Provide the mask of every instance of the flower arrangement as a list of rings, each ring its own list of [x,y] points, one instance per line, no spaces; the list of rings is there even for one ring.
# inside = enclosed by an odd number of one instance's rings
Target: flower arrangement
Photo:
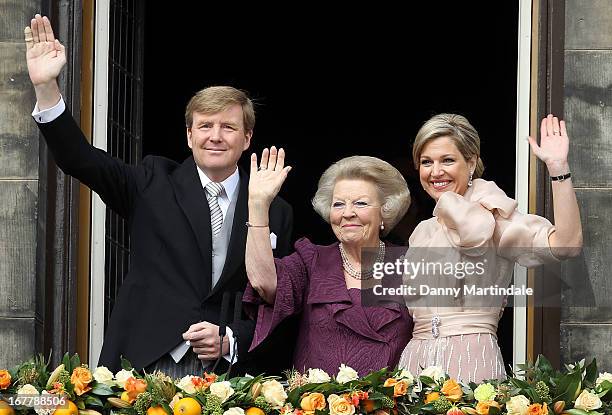
[[[231,379],[207,373],[173,379],[160,372],[139,374],[126,360],[122,360],[122,370],[114,374],[103,366],[92,370],[80,362],[78,355],[66,355],[61,364],[49,374],[44,357],[38,356],[10,370],[0,370],[0,399],[0,415],[10,415],[34,413],[38,415],[98,415],[111,412],[126,415],[347,415],[362,414],[385,415],[411,414],[480,415],[597,415],[612,414],[612,373],[598,373],[595,359],[588,365],[583,361],[565,367],[563,372],[555,371],[547,360],[541,355],[534,364],[521,365],[519,373],[505,380],[492,380],[478,384],[463,384],[445,374],[440,367],[427,367],[416,377],[404,370],[383,369],[361,377],[350,367],[342,365],[334,378],[320,369],[310,369],[304,374],[294,370],[287,373],[282,384],[277,377],[257,376],[236,377]],[[63,404],[52,406],[42,397],[63,397]],[[26,396],[32,398],[29,403],[17,398]]]

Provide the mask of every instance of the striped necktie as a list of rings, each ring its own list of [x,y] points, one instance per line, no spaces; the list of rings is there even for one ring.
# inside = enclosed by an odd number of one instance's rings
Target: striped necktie
[[[217,235],[221,229],[223,222],[223,215],[220,207],[218,201],[218,196],[222,193],[224,189],[222,184],[214,182],[209,182],[205,187],[206,192],[210,210],[211,223],[211,227],[213,235]]]

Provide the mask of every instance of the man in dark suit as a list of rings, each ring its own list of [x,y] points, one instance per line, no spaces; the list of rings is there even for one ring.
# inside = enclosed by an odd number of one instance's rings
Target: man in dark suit
[[[188,103],[185,116],[187,140],[193,155],[181,164],[161,157],[147,156],[139,166],[128,165],[93,147],[88,143],[63,102],[56,79],[66,61],[64,47],[55,39],[48,19],[37,14],[25,31],[28,71],[36,92],[37,104],[33,114],[59,167],[94,190],[110,208],[128,220],[132,247],[130,269],[120,291],[106,331],[99,363],[115,370],[119,369],[121,355],[130,360],[135,368],[160,369],[175,377],[198,373],[212,365],[219,356],[223,355],[221,370],[225,368],[236,343],[238,362],[236,372],[263,369],[248,351],[253,336],[254,322],[240,319],[228,325],[226,335],[220,339],[218,325],[224,296],[228,300],[227,309],[232,311],[236,293],[243,290],[247,281],[244,263],[248,193],[248,177],[236,166],[240,156],[250,146],[255,120],[252,102],[243,92],[231,87],[211,87],[198,92]],[[281,199],[276,199],[272,207],[269,225],[270,237],[278,257],[289,253],[292,218],[291,207]]]

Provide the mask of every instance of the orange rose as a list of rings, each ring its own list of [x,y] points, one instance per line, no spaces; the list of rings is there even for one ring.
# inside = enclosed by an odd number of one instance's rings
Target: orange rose
[[[126,382],[125,389],[129,397],[130,403],[134,402],[139,394],[145,392],[147,387],[146,381],[142,379],[137,379],[131,376]]]
[[[394,384],[394,395],[392,396],[397,397],[402,396],[406,394],[409,386],[407,379],[403,379],[398,381]]]
[[[205,389],[208,388],[211,384],[217,381],[218,376],[214,373],[208,374],[210,373],[204,372],[203,377],[205,381],[203,385],[204,390]]]
[[[546,402],[542,405],[538,403],[533,403],[535,404],[531,404],[528,408],[527,414],[530,415],[548,415],[548,410]]]
[[[326,407],[326,403],[324,395],[320,393],[313,393],[305,394],[302,398],[300,402],[300,406],[305,412],[310,413],[314,413],[315,410],[322,410]]]
[[[6,370],[0,370],[0,390],[2,390],[6,389],[10,386],[11,382],[11,377],[10,373]]]
[[[92,389],[89,385],[93,379],[92,374],[88,368],[83,366],[79,366],[74,369],[71,376],[71,382],[74,386],[74,390],[77,395],[80,396]]]
[[[343,397],[339,397],[336,395],[330,395],[329,399],[329,409],[330,415],[353,415],[355,412],[355,408],[350,401]]]
[[[455,402],[461,399],[463,393],[460,385],[453,379],[449,379],[445,381],[440,391],[446,396],[448,400]]]
[[[426,396],[425,403],[429,403],[434,401],[440,398],[440,393],[438,392],[429,392],[431,393],[427,393]]]
[[[489,400],[487,401],[482,401],[477,404],[476,408],[476,412],[480,415],[488,415],[489,413],[489,409],[490,407],[494,407],[499,409],[500,407],[499,403],[493,400]]]

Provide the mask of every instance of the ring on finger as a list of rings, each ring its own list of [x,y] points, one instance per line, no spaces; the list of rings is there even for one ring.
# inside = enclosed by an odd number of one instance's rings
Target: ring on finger
[[[258,169],[258,171],[265,170],[268,168],[266,167],[260,166]]]

